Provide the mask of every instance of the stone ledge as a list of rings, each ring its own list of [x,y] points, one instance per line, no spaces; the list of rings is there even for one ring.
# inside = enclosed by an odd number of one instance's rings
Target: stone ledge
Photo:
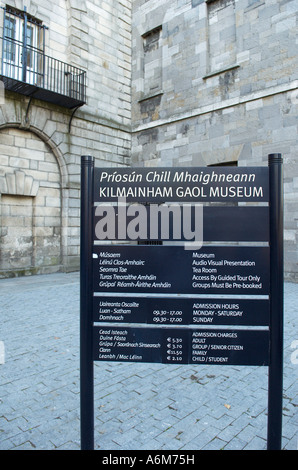
[[[162,96],[164,92],[161,90],[153,94],[147,95],[145,95],[138,100],[139,103],[141,103],[148,100],[161,96]]]
[[[217,70],[213,72],[211,72],[202,77],[205,80],[214,76],[217,75],[228,72],[235,69],[239,68],[241,66],[238,64],[233,64],[232,66],[226,67],[222,69]]]
[[[149,123],[137,125],[132,131],[132,134],[166,125],[171,125],[177,122],[198,117],[199,116],[235,106],[243,105],[250,102],[283,93],[294,92],[297,88],[297,80],[292,82],[263,89],[240,97],[240,96],[200,107],[184,113],[174,115],[167,118],[160,119]]]

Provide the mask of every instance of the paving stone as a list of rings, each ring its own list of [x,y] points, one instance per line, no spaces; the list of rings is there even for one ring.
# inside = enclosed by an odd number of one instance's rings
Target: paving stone
[[[95,412],[95,448],[103,450],[175,450],[266,449],[267,421],[267,368],[219,366],[174,366],[158,364],[147,364],[103,362],[95,364],[94,404]],[[0,338],[5,344],[6,354],[5,363],[0,365],[0,450],[59,449],[76,450],[80,448],[80,385],[79,362],[79,278],[78,273],[39,276],[24,279],[20,278],[0,281],[2,316]],[[298,365],[291,362],[291,343],[297,339],[298,285],[285,283],[285,324],[283,448],[297,451],[297,381]]]

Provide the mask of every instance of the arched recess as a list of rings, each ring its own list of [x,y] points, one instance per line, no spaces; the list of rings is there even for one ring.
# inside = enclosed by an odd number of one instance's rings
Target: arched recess
[[[63,188],[67,188],[68,182],[67,168],[63,156],[49,137],[39,130],[31,126],[26,130],[17,125],[1,125],[0,130],[0,203],[1,207],[0,218],[0,277],[9,277],[27,274],[44,273],[59,271],[63,268],[65,253],[64,241],[66,238],[64,232],[66,225],[64,219],[65,204],[63,202],[65,196]]]

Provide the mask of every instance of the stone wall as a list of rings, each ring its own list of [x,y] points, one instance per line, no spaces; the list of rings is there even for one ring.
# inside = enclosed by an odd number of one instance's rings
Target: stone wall
[[[284,161],[285,203],[285,265],[286,277],[298,279],[297,225],[298,221],[297,203],[298,198],[297,87],[297,54],[296,45],[297,3],[293,1],[249,0],[173,0],[164,2],[139,0],[134,3],[133,21],[132,118],[132,164],[138,166],[203,166],[228,163],[241,166],[266,165],[268,153],[282,153]],[[158,53],[160,66],[160,88],[149,95],[144,63],[148,68],[148,60],[144,41],[148,33],[159,30]]]
[[[87,103],[76,111],[34,99],[6,90],[0,104],[0,193],[2,212],[0,216],[1,238],[1,259],[0,276],[5,276],[62,270],[79,270],[80,234],[80,163],[82,155],[90,154],[95,158],[96,166],[121,166],[130,164],[130,149],[131,145],[130,120],[131,95],[130,90],[131,51],[130,0],[89,1],[85,0],[49,1],[11,0],[9,5],[22,11],[27,7],[27,13],[41,21],[47,28],[45,32],[45,54],[87,71]],[[28,180],[31,176],[39,189],[36,194],[23,194],[20,185],[13,191],[8,183],[12,178]],[[0,9],[0,36],[2,36],[4,11]],[[9,258],[9,251],[14,251],[15,255]],[[4,7],[6,2],[0,2],[0,6]],[[24,229],[16,228],[18,223]]]
[[[58,163],[49,147],[33,133],[9,127],[0,130],[1,153],[0,157],[1,165],[1,172],[5,175],[0,177],[1,209],[1,249],[0,272],[16,272],[20,273],[35,272],[39,268],[43,270],[54,265],[60,268],[62,263],[61,252],[61,178]]]
[[[6,221],[0,216],[1,244],[12,243],[9,239],[4,240],[9,227],[16,227],[12,214],[20,213],[19,206],[27,206],[31,217],[18,220],[20,224],[29,224],[31,231],[23,236],[29,240],[32,271],[73,270],[79,268],[80,178],[80,159],[83,154],[93,154],[96,166],[201,166],[226,164],[241,165],[266,165],[268,153],[281,152],[284,158],[285,190],[285,240],[286,276],[297,280],[297,219],[298,174],[297,169],[297,111],[298,95],[296,38],[297,2],[280,0],[136,0],[56,0],[52,2],[28,0],[10,0],[9,5],[23,11],[26,6],[29,14],[42,21],[47,28],[45,34],[45,54],[87,71],[87,104],[75,111],[7,91],[0,98],[0,196]],[[37,223],[36,214],[38,197],[43,198],[45,213],[56,197],[55,213],[51,229],[45,215],[38,228],[54,251],[48,258],[42,254],[38,257],[34,251]],[[21,194],[21,184],[28,185],[31,176],[39,192]],[[14,275],[18,267],[2,268],[2,275]],[[0,33],[2,37],[4,11],[0,8]],[[50,163],[55,166],[55,181],[51,170],[45,170]],[[18,190],[10,190],[13,179]],[[48,198],[38,193],[48,191]],[[38,148],[29,148],[33,141]],[[24,269],[23,260],[18,268]],[[0,0],[0,6],[7,4]]]

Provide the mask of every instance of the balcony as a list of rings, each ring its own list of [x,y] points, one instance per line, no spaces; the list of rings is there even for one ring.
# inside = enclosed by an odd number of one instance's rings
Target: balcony
[[[86,72],[78,68],[46,55],[39,49],[23,44],[24,43],[4,36],[2,51],[2,68],[0,76],[0,80],[4,83],[5,89],[30,97],[52,103],[70,109],[80,107],[86,103]]]

